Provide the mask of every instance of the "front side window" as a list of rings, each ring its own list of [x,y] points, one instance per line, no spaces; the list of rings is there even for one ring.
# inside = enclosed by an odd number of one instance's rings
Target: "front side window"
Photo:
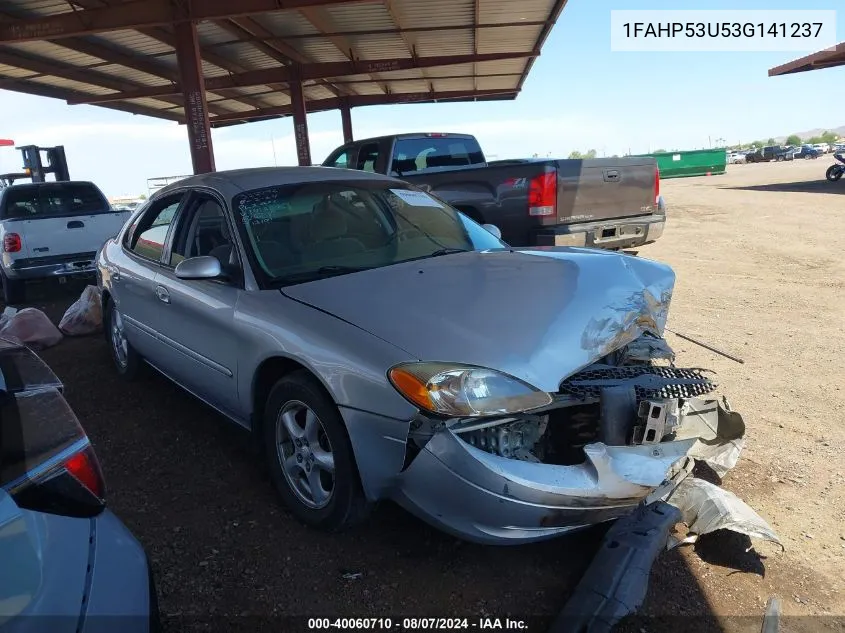
[[[349,168],[349,151],[343,151],[342,153],[329,162],[326,166],[338,168]]]
[[[181,200],[181,195],[174,198],[168,199],[150,208],[148,212],[142,216],[140,222],[133,230],[129,245],[130,250],[139,256],[156,261],[161,259],[170,226],[179,207]]]
[[[322,183],[316,184],[272,187],[249,191],[237,195],[232,202],[236,220],[263,276],[273,283],[282,285],[307,281],[338,274],[379,267],[461,251],[496,249],[506,247],[503,243],[477,224],[446,204],[419,190],[389,183]]]

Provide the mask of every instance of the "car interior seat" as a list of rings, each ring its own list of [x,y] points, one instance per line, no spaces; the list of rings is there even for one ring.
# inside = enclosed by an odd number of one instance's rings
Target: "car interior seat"
[[[331,202],[327,197],[316,205],[311,215],[308,233],[308,242],[303,249],[303,260],[308,261],[316,261],[327,260],[363,252],[367,249],[360,240],[349,236],[349,228],[346,213]]]

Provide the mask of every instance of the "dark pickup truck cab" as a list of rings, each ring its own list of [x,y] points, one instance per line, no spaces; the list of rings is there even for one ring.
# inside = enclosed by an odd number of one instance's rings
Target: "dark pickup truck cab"
[[[522,159],[487,161],[476,139],[472,135],[420,133],[380,137],[348,143],[334,150],[321,165],[328,167],[364,170],[398,177],[435,195],[480,223],[493,224],[500,229],[504,241],[514,246],[584,246],[611,249],[630,248],[653,242],[662,235],[665,223],[665,208],[659,192],[659,172],[654,157],[636,157],[554,160],[550,159]]]
[[[794,150],[780,146],[767,146],[746,155],[746,162],[750,163],[761,162],[768,162],[772,161],[781,162],[794,159]]]

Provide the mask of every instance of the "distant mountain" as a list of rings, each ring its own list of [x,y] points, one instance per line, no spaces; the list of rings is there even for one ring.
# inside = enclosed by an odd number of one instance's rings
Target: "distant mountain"
[[[837,134],[841,137],[845,136],[845,125],[835,128],[816,128],[811,130],[800,132],[795,132],[800,138],[805,139],[816,136],[818,136],[827,131],[829,131]],[[776,143],[782,143],[792,134],[779,137],[775,137]]]

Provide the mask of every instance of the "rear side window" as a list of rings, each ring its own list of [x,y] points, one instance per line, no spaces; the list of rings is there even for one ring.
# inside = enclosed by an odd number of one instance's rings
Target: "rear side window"
[[[406,138],[397,140],[394,147],[393,168],[397,173],[405,174],[426,169],[447,168],[466,166],[483,163],[484,157],[478,142],[473,138],[451,137],[439,137]]]
[[[9,218],[32,218],[95,214],[111,212],[111,207],[102,192],[92,183],[58,183],[45,185],[13,187],[8,190],[2,216]]]

